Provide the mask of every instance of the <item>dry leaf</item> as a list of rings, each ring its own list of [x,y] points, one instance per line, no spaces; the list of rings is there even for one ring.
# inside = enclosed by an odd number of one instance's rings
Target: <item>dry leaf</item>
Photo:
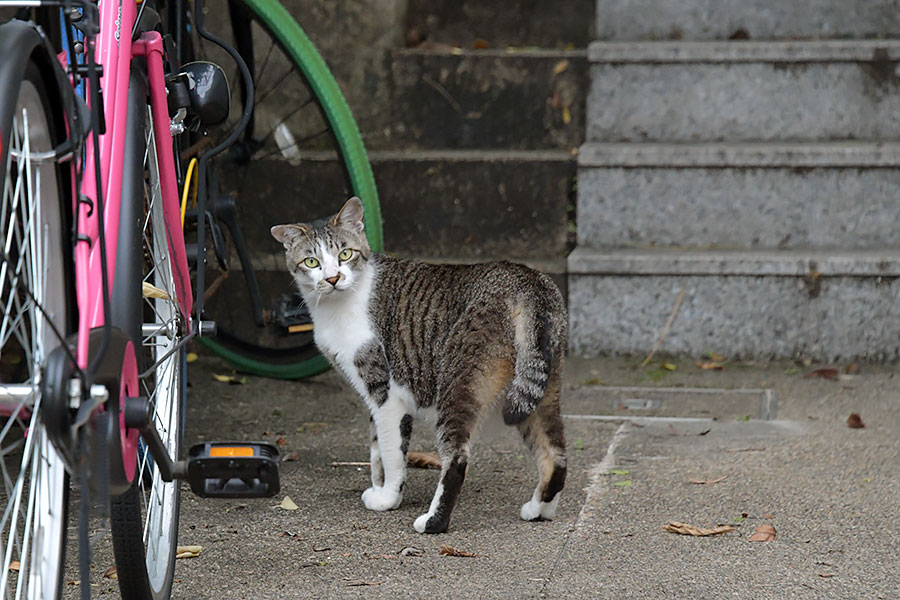
[[[297,510],[299,507],[295,503],[289,496],[285,496],[281,503],[274,508],[280,508],[286,510]]]
[[[727,475],[715,479],[707,480],[702,480],[691,478],[689,480],[690,483],[699,484],[714,484],[722,481],[726,479]]]
[[[838,369],[832,368],[821,368],[812,371],[804,375],[804,379],[819,378],[834,380],[837,380],[839,376],[839,372]]]
[[[110,566],[104,573],[102,577],[110,579],[117,579],[117,566]]]
[[[368,582],[360,580],[353,580],[349,581],[345,584],[348,588],[349,587],[376,586],[381,585],[381,582]]]
[[[720,362],[716,362],[712,361],[708,362],[701,362],[699,361],[695,363],[697,367],[702,370],[724,370],[724,365]]]
[[[762,524],[757,527],[753,534],[749,539],[750,542],[769,542],[775,540],[776,532],[774,526],[767,524]]]
[[[569,65],[569,61],[564,59],[556,63],[553,69],[553,75],[558,75],[562,73],[568,69]]]
[[[150,284],[147,282],[142,282],[142,294],[144,298],[151,298],[168,300],[169,298],[168,294],[163,290]]]
[[[819,573],[818,576],[822,578],[830,578],[834,576],[834,574],[828,573]]]
[[[298,451],[294,451],[282,457],[282,462],[287,462],[298,461],[299,459],[299,453]]]
[[[666,362],[660,363],[662,368],[669,371],[675,371],[677,367],[676,366],[675,364]]]
[[[440,469],[442,465],[440,460],[435,453],[417,452],[408,452],[407,457],[409,467],[416,468],[422,468],[426,469],[430,468],[435,469]]]
[[[724,355],[714,352],[709,352],[704,354],[704,358],[706,358],[710,361],[720,363],[725,361],[727,357]]]
[[[697,536],[708,536],[726,533],[734,530],[734,527],[727,525],[721,525],[714,528],[703,528],[679,522],[670,522],[663,529],[667,531],[684,535]]]
[[[20,569],[20,561],[16,560],[11,561],[11,562],[9,566],[9,570],[12,571],[17,571],[17,573]]]
[[[277,437],[276,444],[279,445],[287,445],[288,442],[286,441],[284,437],[279,437],[278,439]]]
[[[847,420],[847,425],[849,428],[858,429],[865,428],[866,426],[858,413],[851,413]]]
[[[233,385],[245,384],[248,378],[244,377],[239,378],[235,376],[221,375],[213,373],[212,375],[215,380],[223,383],[227,383]]]
[[[450,546],[446,545],[442,545],[440,549],[440,555],[452,556],[459,557],[476,557],[476,554],[456,549]]]
[[[190,545],[186,546],[177,546],[176,551],[176,559],[197,557],[202,550],[202,546],[196,545]]]

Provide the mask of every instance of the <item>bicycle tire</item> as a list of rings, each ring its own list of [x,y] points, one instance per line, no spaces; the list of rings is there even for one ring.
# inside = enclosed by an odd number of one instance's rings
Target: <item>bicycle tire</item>
[[[242,0],[242,4],[274,39],[302,74],[335,139],[339,159],[343,164],[352,192],[362,200],[365,210],[366,231],[370,246],[374,251],[381,251],[383,243],[381,214],[375,181],[362,138],[348,105],[327,65],[305,32],[285,8],[275,0]],[[216,319],[216,313],[210,316],[219,323],[220,339],[200,338],[203,345],[217,355],[232,363],[240,370],[267,377],[287,379],[298,379],[318,374],[329,368],[328,362],[315,350],[310,334],[306,346],[297,350],[269,347],[240,340]],[[310,218],[321,215],[304,215]]]
[[[143,369],[155,364],[154,375],[142,380],[142,395],[148,398],[153,408],[153,419],[164,445],[171,456],[177,459],[181,453],[186,385],[186,365],[184,348],[174,349],[187,330],[179,313],[163,214],[152,120],[147,111],[145,75],[133,64],[129,100],[129,136],[126,142],[126,173],[133,173],[138,181],[129,186],[129,177],[124,178],[123,198],[142,198],[143,206],[132,207],[142,218],[136,219],[123,218],[126,222],[139,224],[136,231],[126,239],[142,241],[139,264],[128,264],[127,268],[140,269],[139,273],[120,273],[116,280],[129,281],[131,299],[140,303],[141,310],[123,310],[124,320],[141,319],[139,323],[116,323],[139,338],[136,346],[141,348]],[[110,500],[110,524],[120,593],[123,600],[163,600],[169,597],[173,583],[180,505],[180,482],[162,482],[149,453],[138,451],[138,466],[132,486],[123,494]],[[143,293],[144,283],[163,291],[163,298]],[[154,333],[143,333],[142,325],[153,324]],[[126,189],[139,185],[144,191]]]
[[[70,179],[54,157],[34,158],[33,153],[49,153],[65,139],[64,118],[59,105],[54,105],[47,64],[39,64],[34,53],[23,66],[4,69],[0,75],[4,97],[0,99],[0,166],[0,192],[2,208],[2,234],[7,246],[0,261],[0,303],[5,307],[0,328],[4,333],[0,346],[0,382],[32,384],[32,393],[17,405],[6,407],[0,441],[3,450],[4,474],[18,473],[14,477],[3,477],[1,496],[6,502],[3,521],[0,536],[4,559],[0,564],[0,588],[4,597],[13,592],[12,584],[27,586],[26,598],[58,598],[63,586],[68,514],[69,487],[64,462],[46,436],[40,409],[40,390],[36,383],[50,350],[60,343],[46,323],[50,315],[62,336],[74,331],[74,291],[71,284],[71,250],[66,240],[71,224],[68,208],[71,199],[66,191]],[[13,272],[19,274],[21,266],[27,295],[14,283]],[[41,229],[59,234],[44,237]],[[20,563],[14,573],[11,568],[14,561]],[[20,67],[21,75],[10,72]],[[20,469],[11,468],[18,460]]]

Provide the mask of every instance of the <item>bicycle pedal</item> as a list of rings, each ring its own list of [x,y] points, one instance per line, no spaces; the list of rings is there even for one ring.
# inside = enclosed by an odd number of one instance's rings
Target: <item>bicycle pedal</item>
[[[201,497],[238,498],[269,497],[278,493],[280,489],[279,472],[279,453],[275,445],[264,442],[206,442],[194,445],[190,450],[187,462],[187,479],[190,484],[192,492]]]

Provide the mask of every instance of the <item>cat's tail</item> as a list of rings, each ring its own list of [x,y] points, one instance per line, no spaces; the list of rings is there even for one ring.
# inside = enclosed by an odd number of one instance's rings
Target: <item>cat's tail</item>
[[[534,411],[545,395],[554,361],[560,360],[561,347],[560,340],[565,338],[565,324],[558,321],[559,312],[544,306],[539,302],[532,302],[513,307],[512,319],[515,333],[516,360],[514,373],[502,413],[504,421],[507,425],[515,425],[521,423]]]

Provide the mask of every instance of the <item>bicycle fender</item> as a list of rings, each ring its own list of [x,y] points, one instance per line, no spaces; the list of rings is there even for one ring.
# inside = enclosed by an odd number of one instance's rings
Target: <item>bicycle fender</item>
[[[17,20],[12,20],[0,26],[0,55],[3,59],[0,63],[0,90],[17,90],[29,60],[33,59],[43,74],[48,91],[60,127],[77,122],[83,122],[83,118],[74,118],[72,113],[75,106],[73,90],[51,44],[40,29],[33,23]],[[17,98],[10,94],[0,94],[0,138],[7,136],[12,122],[12,114]],[[0,139],[0,164],[5,164],[7,144],[5,139]],[[66,132],[62,131],[58,139],[67,139]]]

